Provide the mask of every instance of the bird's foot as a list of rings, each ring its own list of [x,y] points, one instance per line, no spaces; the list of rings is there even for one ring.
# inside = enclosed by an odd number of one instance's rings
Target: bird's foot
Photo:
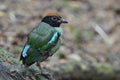
[[[53,80],[53,79],[52,75],[48,74],[41,74],[41,77],[42,75],[45,79],[49,80]]]
[[[40,71],[40,72],[35,75],[40,75],[44,77],[49,80],[53,80],[52,74],[49,72],[48,73],[49,70],[48,69],[44,67],[42,68],[39,62],[37,62],[36,66],[38,66],[38,67]]]
[[[40,74],[49,80],[53,80],[53,79],[52,75],[48,72],[43,72]]]
[[[35,74],[37,75],[40,75],[45,78],[49,80],[54,80],[52,74],[49,72],[48,72],[47,68],[43,68],[42,67],[41,72]]]

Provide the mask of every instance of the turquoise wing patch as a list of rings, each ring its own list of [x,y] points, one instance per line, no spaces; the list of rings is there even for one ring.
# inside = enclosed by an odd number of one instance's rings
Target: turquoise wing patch
[[[59,33],[57,32],[55,32],[53,36],[49,42],[48,43],[48,44],[52,44],[56,39],[57,38],[58,38]]]
[[[25,45],[24,50],[23,48],[23,53],[22,54],[23,58],[27,57],[27,52],[30,47],[30,45]]]

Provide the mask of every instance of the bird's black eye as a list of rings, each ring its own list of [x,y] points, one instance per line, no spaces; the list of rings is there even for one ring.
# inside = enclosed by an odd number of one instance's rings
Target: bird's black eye
[[[58,20],[57,17],[51,17],[51,20],[56,21]]]

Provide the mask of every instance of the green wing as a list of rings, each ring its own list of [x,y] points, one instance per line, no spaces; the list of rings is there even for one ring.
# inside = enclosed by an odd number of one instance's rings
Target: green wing
[[[46,51],[49,51],[51,48],[52,53],[53,52],[52,48],[54,47],[58,40],[58,37],[55,37],[53,42],[52,40],[52,43],[48,44],[49,42],[57,31],[55,30],[57,29],[55,29],[49,25],[45,23],[40,23],[39,26],[32,30],[33,31],[29,34],[28,39],[21,55],[21,60],[23,60],[23,64],[27,65],[28,66],[32,64],[37,61],[42,61],[46,59],[49,55],[48,53],[46,56],[42,56],[46,54]],[[29,44],[29,48],[26,48],[26,44],[28,46]]]
[[[62,39],[60,38],[57,43],[56,46],[54,46],[51,50],[49,54],[49,56],[52,56],[60,47]]]
[[[41,48],[49,42],[49,41],[52,37],[56,31],[54,28],[49,26],[48,24],[44,23],[40,23],[38,27],[34,29],[33,30],[30,34],[28,38],[27,44],[28,44],[32,45],[30,46],[36,49]]]

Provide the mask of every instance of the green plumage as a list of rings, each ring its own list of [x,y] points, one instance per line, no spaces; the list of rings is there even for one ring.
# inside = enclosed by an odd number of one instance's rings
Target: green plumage
[[[34,63],[39,61],[41,62],[48,58],[48,57],[53,55],[59,48],[61,44],[62,28],[60,27],[52,27],[48,24],[43,22],[41,22],[37,27],[32,30],[28,37],[28,39],[26,43],[26,45],[30,45],[30,47],[27,51],[26,54],[28,55],[25,57],[24,58],[22,53],[21,56],[21,60],[23,60],[23,64],[26,64],[24,65],[29,66]],[[55,37],[54,36],[57,31],[58,34],[60,34]],[[55,38],[53,40],[50,44],[49,41],[51,41],[53,37]]]

